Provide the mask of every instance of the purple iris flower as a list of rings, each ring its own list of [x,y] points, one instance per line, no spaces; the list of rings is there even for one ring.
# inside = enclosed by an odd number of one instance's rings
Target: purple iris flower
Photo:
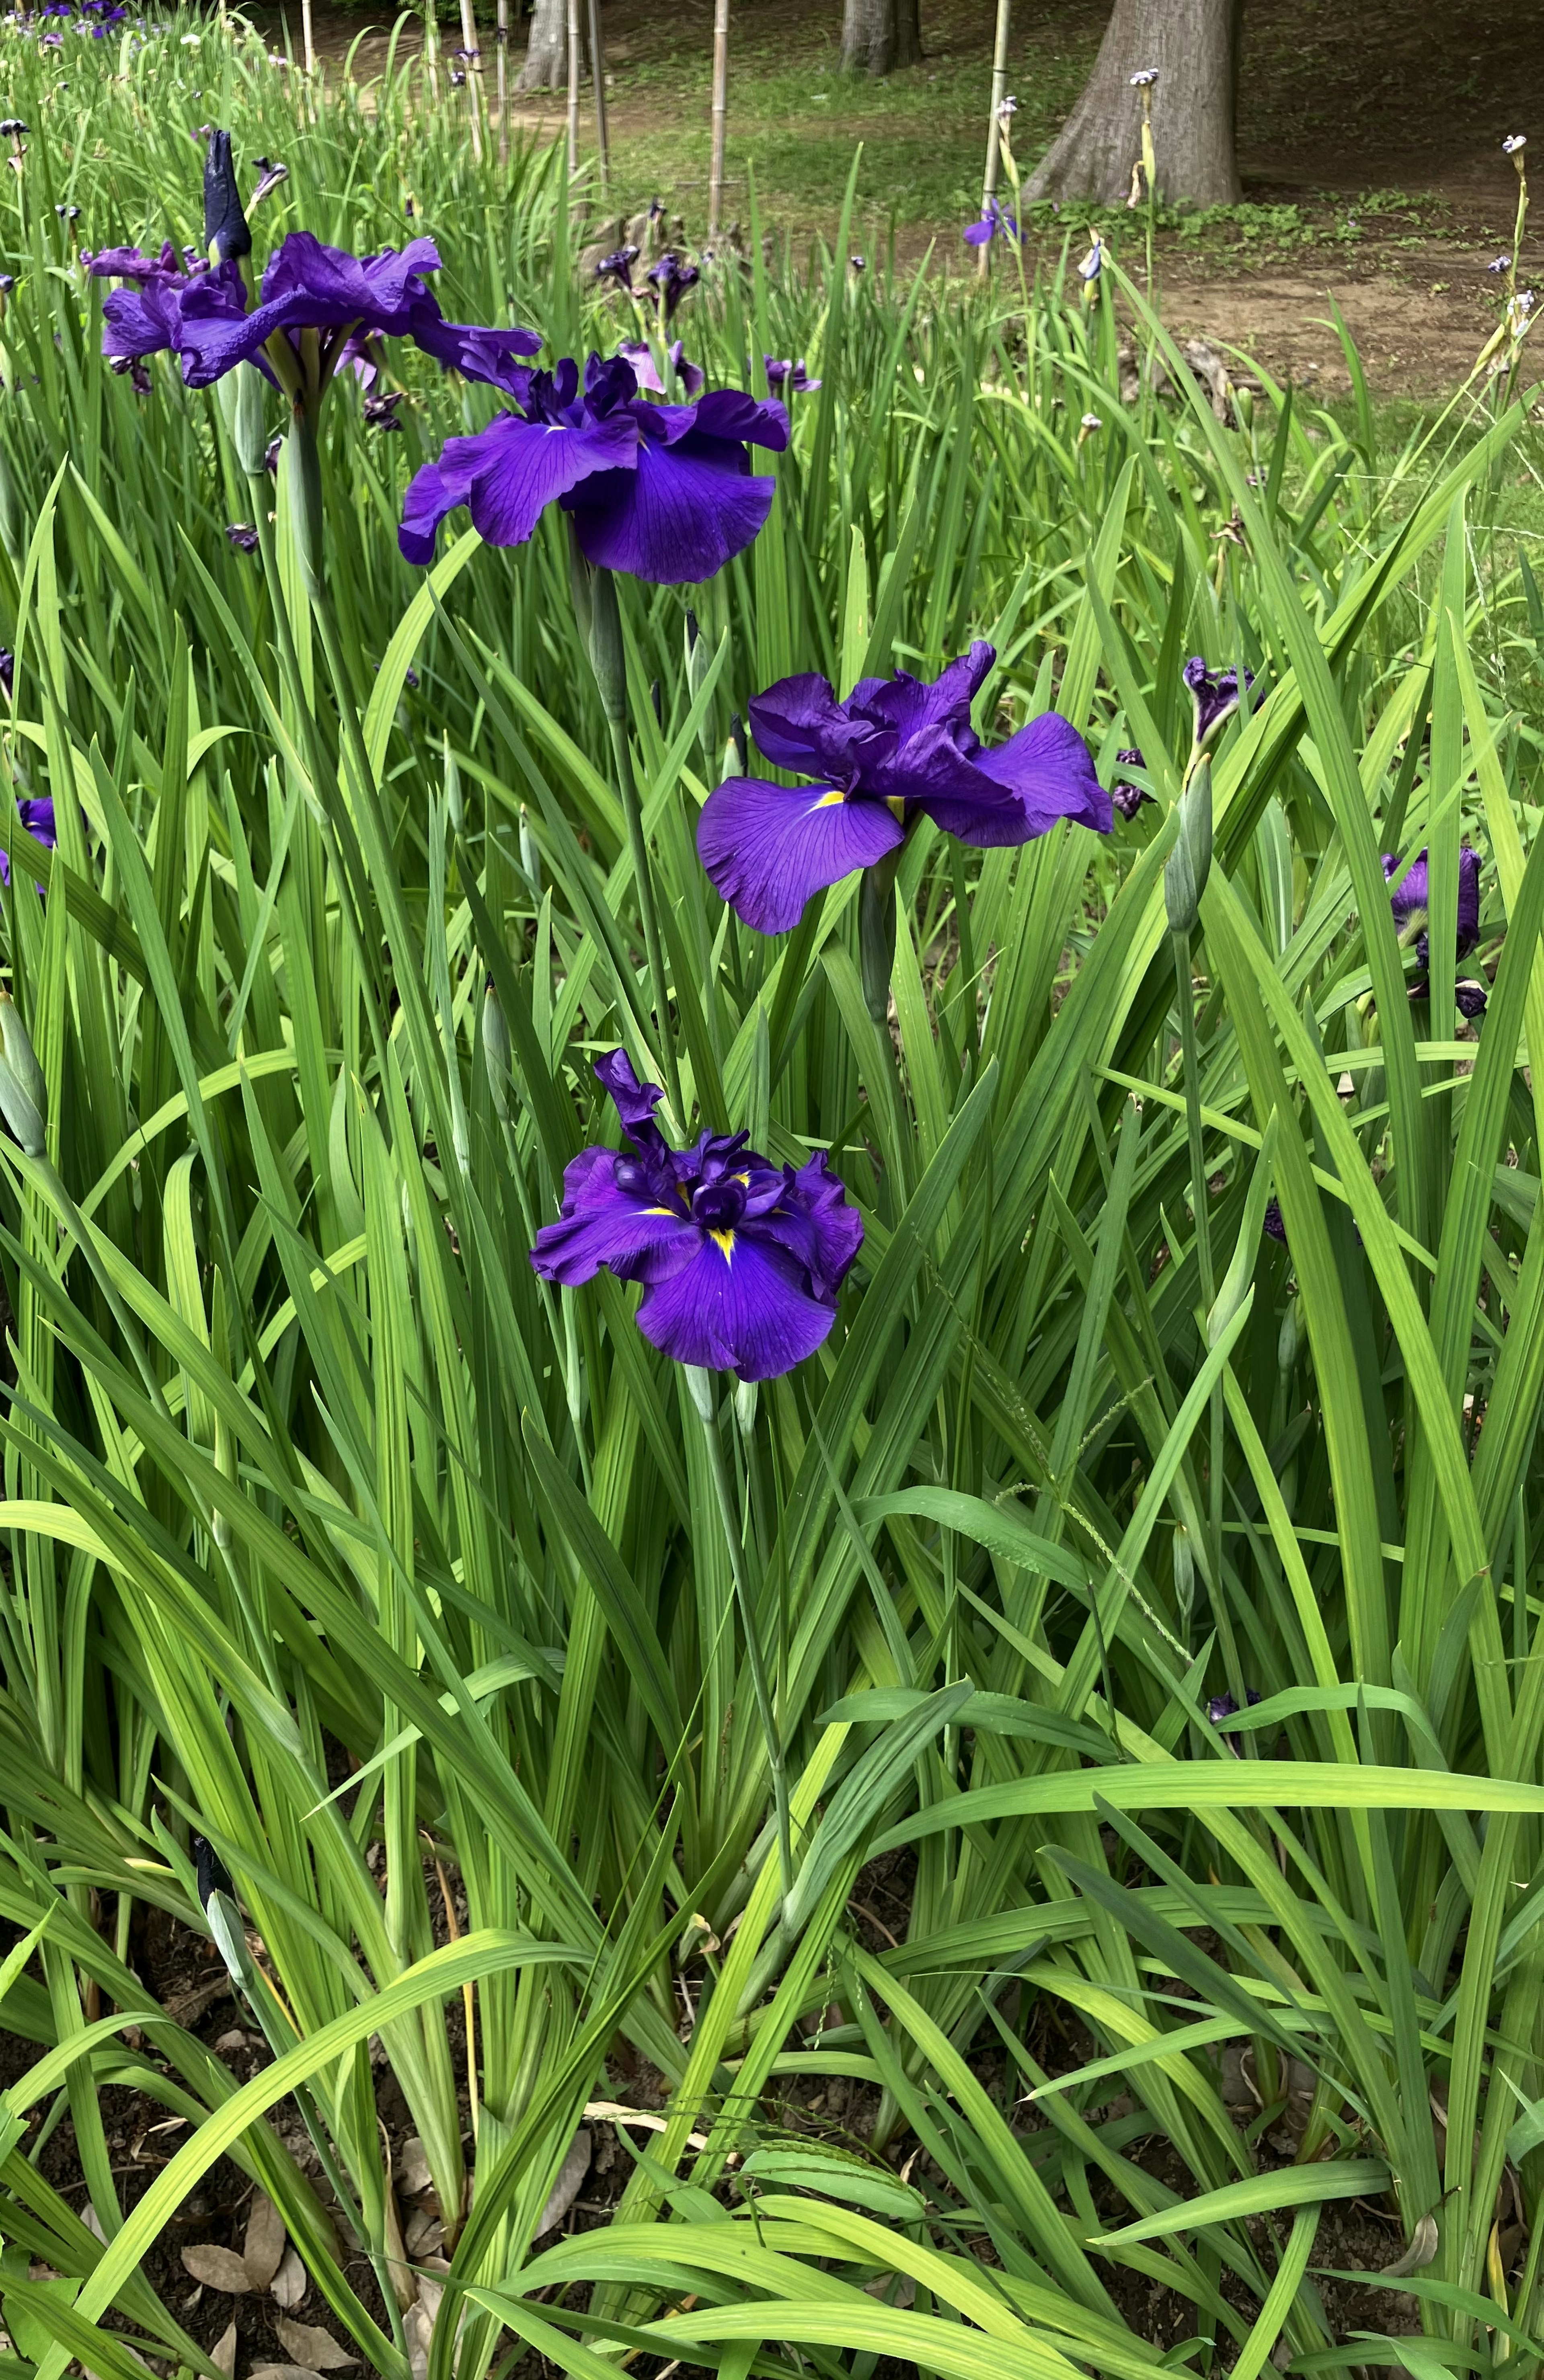
[[[705,580],[754,540],[771,510],[776,481],[751,474],[747,442],[779,452],[787,445],[787,416],[781,406],[730,390],[712,391],[686,405],[660,404],[640,396],[631,361],[590,356],[581,396],[577,363],[565,358],[553,373],[527,373],[517,412],[502,413],[482,433],[447,441],[437,462],[423,466],[408,487],[398,542],[407,560],[429,563],[440,522],[464,504],[483,539],[505,546],[527,541],[548,504],[555,499],[573,518],[580,550],[590,564],[663,585]]]
[[[646,341],[627,341],[621,344],[617,355],[631,366],[638,390],[663,395],[669,394],[653,351]],[[697,396],[706,383],[703,370],[685,358],[683,341],[674,340],[665,357],[673,387],[676,382],[688,400]]]
[[[979,640],[930,686],[900,671],[892,680],[864,679],[842,703],[823,678],[809,673],[783,680],[748,705],[756,742],[768,761],[818,781],[794,789],[751,776],[728,779],[711,794],[699,819],[698,849],[711,880],[746,923],[766,934],[791,929],[813,893],[898,850],[916,819],[927,815],[942,830],[977,847],[1021,844],[1064,818],[1109,832],[1113,810],[1081,737],[1059,714],[1045,713],[997,748],[984,749],[970,726],[970,704],[996,658],[991,644]]]
[[[1182,677],[1191,694],[1194,709],[1194,739],[1198,749],[1207,744],[1216,732],[1239,708],[1240,697],[1237,670],[1233,668],[1213,672],[1200,657],[1194,657],[1185,663]],[[1244,670],[1245,690],[1252,689],[1255,682],[1252,671]]]
[[[1414,929],[1418,977],[1410,989],[1413,999],[1429,997],[1429,940],[1428,918],[1429,904],[1429,874],[1428,850],[1423,847],[1391,893],[1391,907],[1403,939]],[[1479,854],[1467,845],[1459,851],[1459,877],[1454,957],[1461,958],[1474,949],[1479,940],[1481,861]],[[1455,1006],[1471,1022],[1485,1012],[1489,987],[1476,979],[1465,979],[1455,985]],[[1384,854],[1381,862],[1386,880],[1393,880],[1402,864],[1395,856]]]
[[[805,360],[802,357],[796,361],[765,356],[763,359],[769,388],[776,393],[786,389],[789,394],[812,394],[822,386],[821,378],[811,378],[807,374]]]
[[[662,1089],[638,1083],[625,1051],[618,1050],[596,1063],[595,1072],[615,1103],[631,1154],[592,1146],[566,1168],[560,1220],[539,1231],[530,1261],[541,1278],[572,1288],[590,1281],[603,1264],[620,1280],[645,1284],[636,1320],[647,1340],[675,1361],[758,1381],[783,1374],[817,1350],[833,1328],[840,1286],[863,1243],[862,1220],[821,1151],[800,1169],[774,1165],[747,1146],[748,1135],[702,1135],[690,1149],[671,1149],[652,1117]]]
[[[638,258],[639,250],[636,244],[629,243],[600,259],[595,267],[596,278],[602,280],[612,279],[629,295],[633,294],[632,267]]]
[[[1127,822],[1133,820],[1141,806],[1153,802],[1153,795],[1134,783],[1118,779],[1112,786],[1112,798],[1114,808]],[[1143,754],[1139,748],[1130,747],[1116,751],[1117,766],[1141,768],[1146,766]]]
[[[1222,1728],[1227,1719],[1238,1715],[1239,1706],[1230,1693],[1210,1698],[1207,1707],[1208,1719],[1214,1728]],[[1224,1739],[1234,1756],[1242,1756],[1242,1740],[1238,1732],[1230,1732]],[[1252,1707],[1261,1703],[1262,1695],[1258,1690],[1246,1688],[1247,1705]]]
[[[649,270],[646,277],[652,286],[666,322],[671,321],[680,301],[701,277],[697,267],[683,264],[673,251],[666,251]]]
[[[52,796],[21,799],[18,805],[21,824],[35,840],[49,849],[55,849],[57,841],[54,800]],[[9,856],[4,850],[0,850],[0,883],[8,887],[11,881]]]
[[[1002,207],[995,197],[990,197],[984,202],[981,215],[978,221],[967,226],[962,235],[967,243],[978,248],[983,247],[1000,234],[1016,243],[1019,234],[1017,223],[1013,214]]]

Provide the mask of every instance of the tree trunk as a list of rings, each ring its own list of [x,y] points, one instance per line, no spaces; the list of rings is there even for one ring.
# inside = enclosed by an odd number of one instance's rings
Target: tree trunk
[[[1095,66],[1071,116],[1026,188],[1029,200],[1114,201],[1126,198],[1141,148],[1141,94],[1130,85],[1132,74],[1155,67],[1160,77],[1151,95],[1157,187],[1161,197],[1204,205],[1236,203],[1241,195],[1234,144],[1238,52],[1243,0],[1116,0]]]
[[[567,80],[567,0],[535,0],[526,56],[515,86],[517,91],[565,89]]]
[[[845,0],[843,32],[839,64],[841,72],[866,71],[875,78],[917,63],[922,56],[919,18],[919,0]]]

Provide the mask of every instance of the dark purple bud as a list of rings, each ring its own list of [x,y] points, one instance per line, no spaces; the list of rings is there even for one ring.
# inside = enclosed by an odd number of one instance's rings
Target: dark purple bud
[[[849,258],[849,267],[856,273],[861,273],[867,271],[867,261],[863,254],[854,252]]]
[[[254,161],[260,173],[260,178],[248,203],[249,215],[275,188],[289,177],[287,164],[261,156]]]
[[[1115,808],[1129,823],[1143,805],[1152,802],[1153,796],[1139,785],[1118,779],[1112,786],[1112,798]],[[1141,768],[1146,766],[1142,751],[1135,747],[1118,750],[1116,755],[1117,766]]]
[[[0,646],[0,687],[7,698],[12,697],[14,690],[14,653],[9,650]]]
[[[0,297],[7,296],[16,288],[15,276],[7,273],[0,273]]]
[[[1237,670],[1234,668],[1212,672],[1199,656],[1187,661],[1183,673],[1184,681],[1192,697],[1195,716],[1194,739],[1198,747],[1204,746],[1238,709],[1240,698]],[[1244,681],[1246,690],[1253,689],[1254,674],[1246,668]]]
[[[276,476],[283,446],[283,435],[278,433],[269,442],[264,453],[264,468],[270,476]]]
[[[1462,979],[1455,986],[1455,1003],[1460,1014],[1468,1021],[1476,1021],[1486,1012],[1489,987],[1481,979]]]
[[[629,243],[602,258],[595,267],[597,280],[614,280],[618,285],[631,294],[633,290],[631,269],[639,253],[636,245]]]
[[[205,248],[222,262],[249,255],[253,244],[238,192],[229,132],[215,128],[210,131],[204,177],[204,222]]]
[[[249,554],[256,551],[260,543],[259,531],[253,527],[247,524],[237,523],[227,525],[225,533],[233,549],[243,553]]]
[[[367,428],[386,431],[401,431],[402,425],[396,415],[396,408],[403,400],[404,392],[396,391],[382,395],[365,394],[362,404],[363,418]]]
[[[1272,1196],[1267,1203],[1264,1215],[1264,1229],[1267,1234],[1283,1245],[1286,1245],[1286,1232],[1279,1200]]]
[[[680,301],[700,278],[697,267],[683,264],[673,251],[667,251],[648,272],[647,278],[653,287],[657,303],[661,306],[666,322],[671,320]]]

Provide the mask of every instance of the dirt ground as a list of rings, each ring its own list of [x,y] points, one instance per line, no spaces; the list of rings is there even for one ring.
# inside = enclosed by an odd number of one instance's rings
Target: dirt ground
[[[1384,0],[1353,10],[1341,0],[1246,0],[1238,145],[1246,203],[1235,214],[1174,225],[1160,233],[1157,262],[1172,326],[1250,350],[1273,373],[1338,395],[1349,385],[1328,300],[1338,303],[1380,397],[1429,396],[1460,381],[1498,318],[1499,279],[1486,265],[1511,244],[1517,182],[1499,146],[1504,135],[1535,128],[1538,167],[1544,171],[1544,15],[1538,0]],[[732,21],[730,172],[743,191],[746,157],[753,158],[765,221],[796,236],[834,235],[840,188],[856,140],[865,141],[864,237],[880,249],[888,205],[902,263],[933,251],[951,271],[965,269],[961,206],[978,176],[993,15],[988,0],[922,0],[923,65],[879,84],[832,79],[842,0],[737,0]],[[659,188],[693,226],[702,212],[712,0],[683,0],[663,12],[639,0],[605,0],[602,18],[615,186],[634,205]],[[1011,83],[1018,90],[1021,163],[1027,173],[1064,115],[1101,35],[1108,0],[1026,0],[1015,12]],[[368,18],[359,6],[318,8],[322,49],[337,58]],[[565,106],[557,94],[512,102],[513,123],[557,138]],[[1537,213],[1519,257],[1519,280],[1544,279],[1544,214]],[[1102,210],[1104,225],[1132,261],[1139,244],[1130,217]],[[1054,249],[1064,226],[1037,225],[1036,247]],[[371,73],[384,42],[362,44],[358,70]],[[511,71],[523,53],[523,27],[511,32]]]

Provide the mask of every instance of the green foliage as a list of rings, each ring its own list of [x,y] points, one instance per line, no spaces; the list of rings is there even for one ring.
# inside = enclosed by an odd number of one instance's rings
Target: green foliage
[[[1347,427],[1276,392],[1231,428],[1198,398],[1121,401],[1115,299],[1049,282],[942,300],[835,250],[808,280],[721,265],[683,320],[692,354],[737,384],[748,358],[802,354],[823,382],[795,401],[769,529],[713,586],[693,591],[712,665],[688,674],[683,592],[624,584],[632,766],[663,940],[674,1026],[654,1014],[637,877],[553,525],[521,553],[483,550],[469,532],[415,575],[397,557],[405,475],[488,394],[395,357],[410,387],[398,438],[368,431],[346,384],[323,433],[329,601],[299,588],[280,492],[274,579],[223,535],[246,497],[210,399],[160,358],[146,398],[97,355],[100,301],[67,251],[55,204],[77,203],[91,242],[199,237],[190,135],[225,122],[291,177],[259,217],[367,249],[418,227],[437,238],[448,312],[536,323],[561,347],[631,327],[577,285],[557,163],[522,152],[506,171],[399,75],[312,105],[253,48],[203,27],[200,50],[127,44],[101,82],[9,55],[9,103],[36,128],[0,198],[6,314],[0,625],[18,660],[6,748],[17,790],[55,795],[53,855],[10,827],[4,946],[44,1146],[0,1143],[0,1260],[11,1352],[5,1450],[0,1913],[19,1932],[0,1972],[6,2025],[35,2047],[0,2138],[6,2325],[30,2369],[136,2369],[108,2312],[146,2353],[209,2368],[139,2266],[221,2155],[262,2183],[340,2327],[386,2380],[409,2380],[416,2332],[378,2123],[375,2039],[423,2143],[452,2258],[430,2375],[477,2374],[502,2338],[582,2376],[636,2350],[736,2374],[1136,2374],[1290,2358],[1314,2373],[1393,2351],[1337,2338],[1316,2276],[1338,2202],[1380,2200],[1426,2267],[1412,2289],[1427,2337],[1401,2350],[1421,2373],[1535,2362],[1543,1965],[1544,865],[1530,795],[1544,623],[1507,529],[1504,476],[1531,433],[1477,402],[1391,447],[1368,404]],[[702,877],[693,829],[736,711],[789,669],[933,673],[975,633],[998,649],[977,720],[992,739],[1053,704],[1088,734],[1106,778],[1136,744],[1156,799],[1106,843],[1060,829],[1021,852],[908,839],[888,1031],[869,1023],[853,884],[775,944],[727,917]],[[549,1291],[526,1260],[566,1161],[604,1127],[589,1063],[673,1032],[687,1107],[784,1158],[829,1147],[867,1228],[828,1345],[764,1390],[753,1424],[725,1407],[727,1543],[711,1449],[685,1384],[605,1277],[581,1293]],[[619,2038],[663,2078],[614,2221],[570,2240],[537,2240],[541,2210]],[[219,1939],[274,2061],[239,2087],[130,1961],[144,1907]],[[1179,973],[1162,896],[1191,730],[1180,667],[1189,653],[1255,674],[1212,761],[1213,861]],[[126,2218],[95,2094],[127,2084],[188,2125]],[[1411,1002],[1379,855],[1430,849],[1430,1001]],[[1460,850],[1485,855],[1479,960],[1495,977],[1478,1038],[1459,1029],[1451,955]],[[42,2180],[26,2119],[61,2094],[98,2231]],[[1190,2307],[1194,2338],[1167,2358],[1125,2319],[1128,2283]],[[866,2111],[846,2138],[779,2111],[808,2077],[838,2079]],[[905,1923],[880,1949],[857,1884],[867,1862],[900,1879]],[[192,1849],[201,1836],[235,1888],[201,1904]],[[794,1874],[781,1874],[774,1782],[784,1777]]]

